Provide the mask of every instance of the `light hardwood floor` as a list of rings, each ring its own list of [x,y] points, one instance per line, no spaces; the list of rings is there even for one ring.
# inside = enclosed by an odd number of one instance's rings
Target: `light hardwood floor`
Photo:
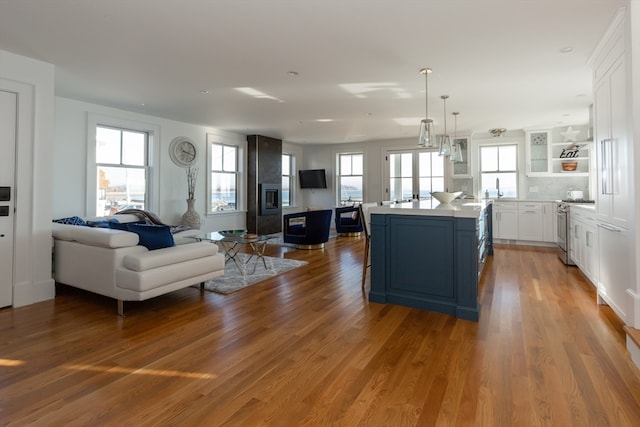
[[[564,267],[551,249],[499,246],[488,262],[480,287],[481,314],[479,323],[405,307],[369,303],[360,288],[363,240],[356,238],[332,238],[324,251],[301,251],[271,246],[268,254],[308,260],[311,264],[227,296],[189,288],[145,302],[126,304],[127,317],[119,318],[114,301],[60,285],[56,299],[16,309],[0,309],[0,425],[92,426],[359,426],[640,426],[640,375],[625,349],[623,326],[609,308],[596,305],[594,290],[575,267]]]

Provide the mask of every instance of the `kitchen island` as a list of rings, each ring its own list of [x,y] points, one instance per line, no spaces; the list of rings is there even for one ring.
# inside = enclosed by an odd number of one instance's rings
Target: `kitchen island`
[[[441,204],[434,199],[379,206],[370,209],[371,219],[371,287],[369,298],[370,302],[397,304],[454,315],[459,318],[475,321],[479,319],[478,284],[487,255],[493,255],[491,200],[457,200],[449,204]]]

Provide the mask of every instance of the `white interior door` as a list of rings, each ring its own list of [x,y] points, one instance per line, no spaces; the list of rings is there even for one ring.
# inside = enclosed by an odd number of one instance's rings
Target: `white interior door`
[[[0,90],[0,214],[0,307],[12,306],[13,293],[13,262],[14,240],[14,217],[15,195],[15,161],[17,112],[17,93]]]

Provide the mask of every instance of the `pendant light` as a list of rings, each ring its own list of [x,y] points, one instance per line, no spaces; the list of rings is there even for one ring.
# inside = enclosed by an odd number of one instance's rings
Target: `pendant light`
[[[459,114],[459,112],[453,112],[454,118],[454,133],[452,149],[452,154],[450,160],[455,163],[464,162],[462,151],[462,141],[458,141],[457,136],[457,117]]]
[[[452,149],[449,135],[447,134],[446,123],[446,100],[450,97],[447,95],[442,95],[441,98],[443,100],[444,112],[444,132],[440,139],[440,144],[438,154],[441,156],[450,156],[452,153]]]
[[[418,145],[420,147],[428,147],[430,148],[435,146],[434,132],[433,127],[433,122],[428,116],[428,75],[433,71],[429,68],[421,68],[420,73],[425,75],[425,119],[422,120],[420,124],[420,129]]]

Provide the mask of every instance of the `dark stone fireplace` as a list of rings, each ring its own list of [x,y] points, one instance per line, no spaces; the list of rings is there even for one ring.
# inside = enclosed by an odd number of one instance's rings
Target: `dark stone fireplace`
[[[282,140],[256,135],[247,136],[248,150],[247,213],[246,226],[248,233],[263,234],[279,233],[282,229],[282,196],[281,192],[282,172]]]

